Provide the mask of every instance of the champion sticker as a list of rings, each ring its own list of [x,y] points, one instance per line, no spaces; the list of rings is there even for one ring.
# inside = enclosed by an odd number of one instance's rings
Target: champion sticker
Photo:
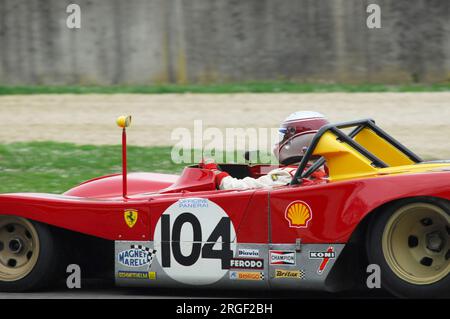
[[[269,261],[271,265],[296,265],[296,255],[295,251],[276,251],[273,250],[269,251]]]

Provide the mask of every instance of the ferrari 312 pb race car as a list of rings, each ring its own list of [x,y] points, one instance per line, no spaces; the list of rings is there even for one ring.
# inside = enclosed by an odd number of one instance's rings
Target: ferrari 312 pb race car
[[[377,126],[372,119],[324,125],[314,137],[306,151],[290,183],[281,187],[239,190],[218,190],[214,181],[214,173],[197,165],[186,166],[181,175],[126,172],[126,146],[124,142],[124,174],[103,176],[85,182],[60,195],[29,193],[0,194],[0,290],[8,292],[34,290],[44,287],[64,273],[68,264],[79,263],[83,276],[111,277],[118,286],[285,289],[338,291],[366,281],[368,264],[380,269],[381,287],[400,297],[447,297],[450,291],[449,264],[450,249],[450,161],[425,162]],[[274,167],[267,164],[220,164],[220,169],[237,178],[261,176]],[[325,164],[328,174],[323,177],[312,177]],[[129,121],[122,118],[123,138]]]

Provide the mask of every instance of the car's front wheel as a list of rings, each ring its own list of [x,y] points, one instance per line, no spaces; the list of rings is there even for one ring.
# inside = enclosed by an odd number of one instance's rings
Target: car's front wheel
[[[423,199],[403,200],[390,207],[373,218],[369,229],[367,251],[370,263],[379,265],[381,270],[381,280],[382,286],[394,294],[401,297],[430,298],[446,297],[450,295],[450,241],[449,237],[450,227],[450,204],[447,200]]]
[[[48,226],[25,219],[20,217],[0,215],[0,291],[15,292],[39,289],[53,282],[58,262],[57,245]]]

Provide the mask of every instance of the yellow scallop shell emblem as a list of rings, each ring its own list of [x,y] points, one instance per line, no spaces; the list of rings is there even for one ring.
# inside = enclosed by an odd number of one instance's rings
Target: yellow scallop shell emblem
[[[312,218],[312,212],[309,206],[305,203],[301,201],[297,201],[290,204],[286,209],[285,216],[289,223],[289,227],[300,228],[307,227],[308,223]]]

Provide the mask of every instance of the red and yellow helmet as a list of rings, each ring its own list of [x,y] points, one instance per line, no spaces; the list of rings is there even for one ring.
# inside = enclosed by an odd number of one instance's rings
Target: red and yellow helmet
[[[280,141],[274,145],[274,153],[280,163],[284,165],[288,165],[299,162],[302,158],[317,131],[323,126],[329,123],[321,113],[310,111],[300,111],[291,114],[284,120],[279,129]]]

